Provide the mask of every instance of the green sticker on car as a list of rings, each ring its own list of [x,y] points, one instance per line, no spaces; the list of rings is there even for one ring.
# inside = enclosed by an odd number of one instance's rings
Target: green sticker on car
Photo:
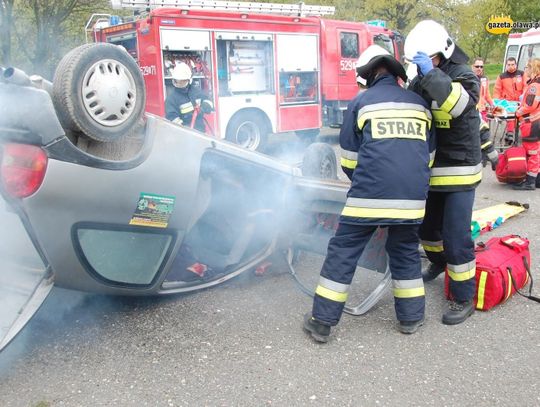
[[[135,211],[129,223],[130,225],[147,226],[152,227],[165,228],[168,226],[169,218],[173,211],[175,202],[175,197],[165,196],[148,193],[141,193],[137,202]]]

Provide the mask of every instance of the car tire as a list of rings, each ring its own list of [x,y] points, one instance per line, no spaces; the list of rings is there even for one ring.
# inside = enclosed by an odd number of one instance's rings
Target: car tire
[[[229,141],[239,145],[249,150],[256,151],[262,150],[267,144],[268,135],[271,130],[268,120],[261,112],[244,112],[242,113],[238,113],[232,117],[227,127],[226,138]]]
[[[332,147],[329,144],[317,142],[319,143],[314,143],[308,146],[304,154],[301,168],[303,176],[322,179],[337,179],[337,162],[336,155]]]
[[[53,101],[60,121],[65,130],[76,132],[94,141],[105,142],[115,141],[132,130],[138,123],[144,111],[146,97],[143,77],[135,61],[124,48],[111,44],[99,43],[97,44],[85,44],[74,49],[64,56],[56,69],[53,82]]]

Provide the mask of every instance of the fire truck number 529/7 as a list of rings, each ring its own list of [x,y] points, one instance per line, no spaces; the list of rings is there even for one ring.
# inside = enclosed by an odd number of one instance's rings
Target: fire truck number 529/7
[[[155,75],[157,71],[156,67],[155,65],[151,65],[149,66],[140,66],[140,70],[143,76],[151,75]]]

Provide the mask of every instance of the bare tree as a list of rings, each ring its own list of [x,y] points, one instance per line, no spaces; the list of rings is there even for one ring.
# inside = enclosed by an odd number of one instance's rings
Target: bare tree
[[[14,0],[0,0],[0,50],[1,48],[0,63],[3,65],[11,65],[11,44],[13,21],[13,16]]]
[[[106,0],[95,1],[91,0],[22,0],[20,18],[21,24],[17,24],[17,35],[19,44],[25,44],[19,49],[31,63],[34,72],[50,78],[56,61],[64,51],[63,47],[68,38],[78,37],[78,42],[83,41],[82,33],[83,21],[94,12],[98,12],[107,6]],[[80,25],[81,29],[78,33],[69,32],[76,20],[81,20]]]

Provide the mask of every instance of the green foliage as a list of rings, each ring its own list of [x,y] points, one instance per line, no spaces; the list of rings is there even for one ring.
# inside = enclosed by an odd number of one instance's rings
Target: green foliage
[[[527,22],[534,21],[538,21],[540,15],[539,11],[540,9],[537,1],[525,0],[512,0],[509,4],[509,13],[513,21]]]
[[[441,13],[448,9],[448,4],[443,0],[430,0],[426,2],[419,0],[380,0],[378,1],[369,1],[364,4],[364,14],[367,19],[382,19],[388,22],[388,26],[403,33],[408,32],[418,21],[429,18],[437,20],[440,19]]]
[[[12,31],[9,38],[2,38],[3,46],[9,44],[11,51],[9,58],[3,53],[0,57],[0,63],[18,66],[30,73],[37,73],[48,79],[52,79],[55,67],[62,55],[75,46],[84,43],[84,27],[89,16],[93,13],[107,8],[107,0],[15,0],[11,22]]]
[[[501,63],[497,63],[493,64],[484,64],[484,73],[487,78],[491,81],[491,80],[495,80],[500,73],[502,73],[503,69],[503,64]]]
[[[347,0],[306,0],[307,4],[331,5],[336,7],[336,14],[330,18],[352,21],[363,21],[375,19],[385,20],[389,28],[399,31],[405,36],[418,21],[428,18],[436,20],[444,24],[460,46],[467,52],[470,57],[481,56],[489,61],[498,62],[502,61],[506,36],[489,34],[485,30],[485,24],[491,14],[509,13],[514,21],[527,21],[538,19],[538,3],[530,0],[514,0],[508,5],[505,0],[388,0],[369,1]],[[120,12],[109,9],[109,0],[1,0],[0,5],[0,65],[14,64],[32,73],[39,73],[50,80],[60,57],[70,49],[85,42],[84,26],[92,13],[130,14],[130,11]],[[259,0],[257,1],[289,3],[297,0]],[[10,16],[10,6],[14,8]]]
[[[456,24],[448,25],[455,28],[453,34],[457,42],[471,58],[480,57],[486,60],[496,55],[497,61],[506,43],[506,36],[502,35],[495,35],[487,32],[485,26],[492,14],[500,14],[508,11],[508,7],[505,0],[476,0],[474,1],[466,2],[456,5],[452,17]]]

